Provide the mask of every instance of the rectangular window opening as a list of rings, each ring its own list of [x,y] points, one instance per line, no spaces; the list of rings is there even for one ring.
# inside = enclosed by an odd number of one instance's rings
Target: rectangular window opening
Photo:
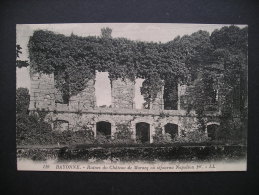
[[[175,81],[169,81],[167,80],[165,81],[164,90],[163,98],[164,102],[164,110],[177,110],[178,108],[178,83]]]
[[[65,104],[69,104],[69,79],[68,75],[62,72],[55,72],[54,74],[55,92],[55,103]]]
[[[134,101],[135,105],[135,109],[150,109],[150,103],[147,103],[144,98],[144,97],[141,93],[141,88],[144,81],[144,79],[138,78],[136,78],[135,81],[135,90],[134,95],[135,93]]]
[[[109,73],[107,72],[100,72],[96,71],[95,86],[96,104],[97,107],[104,108],[111,108],[112,101],[111,92],[111,82],[109,77]]]

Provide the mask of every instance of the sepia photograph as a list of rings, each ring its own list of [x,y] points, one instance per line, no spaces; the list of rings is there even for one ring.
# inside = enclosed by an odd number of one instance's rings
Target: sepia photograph
[[[16,24],[16,139],[17,171],[62,171],[85,172],[204,172],[227,171],[247,171],[248,93],[248,24],[218,24],[165,23],[59,23],[55,24]]]

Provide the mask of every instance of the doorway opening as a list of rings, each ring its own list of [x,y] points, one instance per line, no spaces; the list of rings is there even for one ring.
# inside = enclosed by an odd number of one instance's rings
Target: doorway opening
[[[97,122],[96,129],[96,134],[97,138],[100,137],[104,137],[108,139],[112,138],[111,137],[111,123],[103,121],[99,121],[101,122]]]
[[[139,122],[141,123],[137,123],[136,126],[136,138],[138,142],[143,143],[150,143],[150,126],[149,124],[144,122]]]
[[[178,125],[170,123],[167,123],[165,126],[165,133],[166,133],[170,134],[172,139],[174,139],[178,134]]]

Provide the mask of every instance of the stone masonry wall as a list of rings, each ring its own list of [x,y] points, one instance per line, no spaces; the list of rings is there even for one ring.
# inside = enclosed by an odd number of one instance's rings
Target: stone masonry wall
[[[77,108],[79,110],[87,109],[92,108],[94,108],[96,104],[95,89],[95,81],[93,80],[89,80],[86,85],[86,88],[78,94],[74,96],[73,96],[69,99],[69,103],[71,107]]]
[[[187,131],[192,131],[197,129],[197,119],[195,115],[186,115],[185,111],[181,109],[180,102],[179,100],[178,110],[163,110],[163,87],[152,104],[150,110],[139,110],[134,108],[135,83],[129,80],[116,79],[112,81],[112,108],[100,108],[96,107],[95,87],[95,80],[89,80],[86,87],[83,91],[69,99],[69,104],[65,104],[55,103],[55,99],[61,96],[55,88],[54,75],[50,73],[50,75],[34,73],[35,74],[31,74],[31,88],[30,109],[31,111],[44,110],[50,112],[45,116],[45,121],[51,123],[53,130],[72,130],[74,131],[82,129],[82,126],[86,126],[96,134],[96,123],[103,121],[111,123],[111,130],[112,136],[118,129],[117,128],[119,124],[127,124],[130,129],[133,133],[133,138],[136,138],[136,124],[142,122],[148,123],[150,126],[150,142],[152,142],[155,129],[159,127],[163,129],[166,124],[170,123],[178,125],[178,135],[184,134]],[[211,124],[219,124],[218,116],[205,118],[205,122]],[[180,98],[185,95],[186,86],[178,87],[178,97]]]
[[[111,91],[112,99],[112,106],[113,108],[128,109],[133,109],[134,107],[135,86],[133,82],[128,79],[122,80],[123,79],[112,80],[112,87]]]
[[[198,126],[196,117],[188,116],[190,117],[182,116],[170,116],[148,115],[143,115],[135,114],[137,115],[127,114],[108,114],[102,113],[104,114],[85,113],[81,114],[69,112],[63,113],[56,113],[50,112],[46,117],[47,121],[52,124],[54,128],[58,125],[60,126],[64,125],[69,127],[69,130],[75,131],[80,130],[84,126],[88,127],[88,129],[93,131],[95,136],[97,131],[96,124],[102,121],[109,122],[111,125],[111,136],[113,136],[115,132],[120,130],[117,127],[121,124],[127,124],[129,129],[129,130],[133,132],[132,137],[136,139],[136,124],[142,122],[148,123],[150,126],[150,142],[154,141],[153,140],[153,136],[156,128],[162,128],[163,132],[165,125],[169,123],[178,125],[178,136],[185,134],[190,131],[195,131]],[[215,123],[219,125],[218,118],[209,117],[204,119],[207,124],[213,124]],[[62,129],[54,129],[57,130],[64,130]]]
[[[56,103],[56,100],[60,100],[62,97],[61,93],[55,87],[54,75],[52,74],[47,75],[47,74],[32,73],[31,76],[30,105],[29,110],[38,110],[55,111],[53,110],[60,111],[73,111],[77,112],[81,110],[86,110],[95,107],[96,103],[95,93],[94,80],[89,80],[86,85],[85,89],[76,95],[71,97],[69,100],[69,104]]]
[[[54,79],[54,75],[52,74],[48,75],[46,74],[32,73],[31,76],[31,81],[30,100],[30,104],[29,109],[31,110],[36,109],[53,110],[55,106],[55,92]]]
[[[161,87],[161,90],[157,93],[157,97],[155,99],[151,104],[151,109],[154,110],[162,110],[164,105],[163,104],[163,87]]]

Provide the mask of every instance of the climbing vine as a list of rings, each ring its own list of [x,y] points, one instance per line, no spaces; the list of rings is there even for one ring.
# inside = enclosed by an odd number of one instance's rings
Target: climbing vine
[[[131,79],[140,78],[147,79],[144,83],[142,92],[147,99],[153,100],[156,96],[158,89],[158,85],[162,86],[162,80],[168,78],[176,78],[184,82],[188,75],[188,70],[185,65],[186,52],[182,52],[184,49],[189,51],[190,44],[182,48],[178,47],[178,40],[166,44],[141,42],[128,40],[124,38],[96,37],[81,37],[73,35],[68,37],[48,31],[35,31],[29,42],[29,55],[32,69],[36,71],[49,74],[54,72],[57,77],[56,87],[62,91],[65,92],[64,83],[69,82],[69,90],[70,96],[78,93],[84,89],[86,82],[90,79],[94,78],[95,70],[102,71],[108,71],[110,79],[125,78]]]
[[[112,38],[111,33],[111,29],[107,28],[102,30],[103,35],[99,37],[95,36],[82,37],[74,35],[68,36],[52,33],[54,32],[39,30],[34,32],[30,38],[28,46],[29,50],[30,65],[32,70],[48,74],[54,73],[56,80],[56,87],[69,97],[77,94],[84,89],[88,80],[94,78],[96,70],[102,72],[107,71],[111,80],[119,78],[132,80],[139,78],[145,79],[141,88],[141,92],[146,102],[146,108],[156,97],[158,92],[167,80],[169,84],[174,82],[187,83],[198,83],[193,85],[194,89],[189,95],[195,100],[202,99],[192,106],[201,112],[208,96],[204,93],[206,86],[206,80],[200,81],[199,74],[204,78],[210,78],[214,79],[215,75],[224,74],[224,85],[231,87],[235,85],[236,78],[234,75],[241,74],[240,68],[245,72],[247,44],[247,28],[241,29],[235,26],[232,26],[213,31],[212,35],[205,31],[199,31],[192,34],[176,38],[166,43],[161,43],[134,41],[123,38]],[[199,86],[199,82],[205,84]],[[167,97],[173,99],[175,96]],[[204,89],[196,89],[204,87]]]
[[[133,80],[136,78],[146,79],[143,85],[142,93],[148,102],[153,101],[159,89],[163,83],[162,80],[173,78],[172,79],[184,82],[187,80],[189,69],[186,65],[185,61],[199,52],[199,42],[195,39],[203,39],[208,42],[209,34],[203,31],[200,31],[190,36],[185,36],[180,39],[179,37],[170,42],[163,44],[160,43],[133,41],[123,38],[112,38],[109,36],[93,37],[95,36],[81,37],[73,35],[66,36],[48,31],[38,30],[30,38],[28,47],[29,47],[30,66],[35,71],[49,74],[53,73],[57,76],[56,87],[62,92],[67,93],[68,88],[64,87],[64,83],[69,83],[69,96],[75,95],[84,89],[87,81],[94,78],[95,74],[95,70],[102,71],[108,71],[110,79],[125,78]],[[204,41],[200,41],[200,45],[204,44]]]

